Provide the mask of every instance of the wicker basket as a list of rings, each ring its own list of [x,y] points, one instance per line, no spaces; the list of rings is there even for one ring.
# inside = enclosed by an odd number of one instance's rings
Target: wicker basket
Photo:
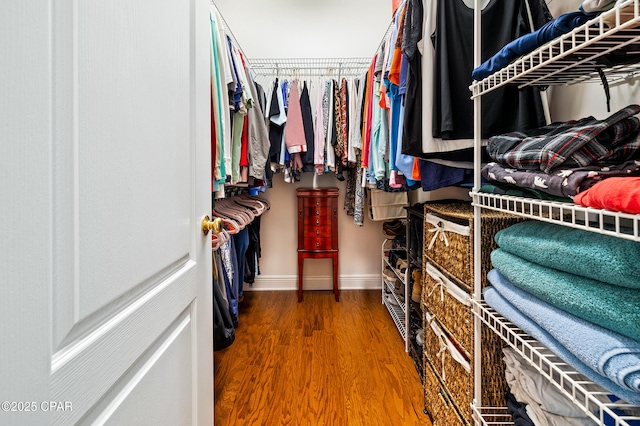
[[[459,408],[455,404],[437,377],[433,367],[425,357],[424,366],[424,395],[425,409],[427,410],[432,422],[432,426],[453,426],[460,425],[467,426],[474,423],[469,423],[462,418],[459,412]]]
[[[474,379],[473,346],[464,348],[450,337],[438,322],[437,318],[425,310],[424,327],[425,332],[424,355],[425,359],[434,367],[435,372],[442,384],[460,410],[462,416],[468,423],[473,424],[471,404],[474,399]],[[482,392],[480,406],[499,407],[504,406],[506,402],[505,396],[508,388],[505,378],[502,356],[502,350],[504,343],[499,336],[483,326],[481,334],[482,346],[481,360],[482,364],[481,382]],[[456,351],[466,357],[466,367],[453,356]],[[435,333],[434,328],[441,331]]]
[[[438,320],[443,327],[463,348],[473,348],[474,324],[470,301],[470,295],[445,273],[429,262],[423,262],[423,283],[421,301],[423,311],[430,311]]]
[[[444,200],[436,202],[428,202],[424,204],[423,257],[458,281],[459,285],[471,293],[474,279],[473,268],[473,208],[470,203],[458,200]],[[486,276],[491,268],[489,253],[497,247],[493,236],[500,230],[526,219],[514,215],[484,209],[481,215],[482,221],[482,229],[481,246],[483,255],[481,264],[483,287],[487,285]]]

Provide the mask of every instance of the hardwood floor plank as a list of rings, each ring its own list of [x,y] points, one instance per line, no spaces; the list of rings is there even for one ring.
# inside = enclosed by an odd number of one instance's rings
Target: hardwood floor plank
[[[240,306],[240,324],[236,331],[236,340],[230,347],[214,353],[215,425],[333,425],[337,426],[406,425],[430,425],[428,418],[423,412],[423,393],[421,383],[396,327],[380,299],[380,290],[341,291],[341,302],[335,302],[332,291],[305,291],[303,303],[298,303],[296,292],[244,292],[245,299]]]

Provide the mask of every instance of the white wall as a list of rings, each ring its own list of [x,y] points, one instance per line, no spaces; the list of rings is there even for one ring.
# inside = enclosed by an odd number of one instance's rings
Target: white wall
[[[312,173],[303,173],[301,182],[293,184],[285,183],[280,174],[274,176],[273,188],[260,195],[271,203],[271,209],[263,215],[261,226],[261,235],[262,257],[260,261],[261,275],[257,277],[253,289],[297,289],[297,188],[313,186]],[[381,247],[384,237],[382,233],[382,222],[371,222],[367,216],[364,227],[355,225],[352,218],[342,210],[346,188],[345,183],[337,181],[332,175],[328,174],[317,178],[317,187],[337,187],[339,191],[339,260],[340,288],[368,288],[380,286],[381,256]],[[310,259],[305,261],[304,284],[306,289],[332,289],[332,267],[330,259]]]
[[[248,58],[328,58],[373,57],[391,21],[393,8],[390,0],[222,0],[213,0]]]

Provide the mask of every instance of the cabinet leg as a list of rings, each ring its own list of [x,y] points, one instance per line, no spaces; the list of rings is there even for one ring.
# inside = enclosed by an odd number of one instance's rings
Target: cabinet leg
[[[301,302],[303,299],[303,266],[304,260],[303,256],[299,255],[298,256],[298,302]]]
[[[338,255],[336,252],[333,256],[333,282],[334,294],[336,302],[339,302],[339,298],[338,277]]]

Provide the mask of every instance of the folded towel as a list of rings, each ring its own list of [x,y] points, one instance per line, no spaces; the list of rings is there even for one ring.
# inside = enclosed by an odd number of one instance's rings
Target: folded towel
[[[499,271],[494,269],[488,273],[488,279],[496,290],[514,307],[546,331],[563,346],[590,368],[621,386],[640,393],[640,342],[631,339],[584,320],[546,303],[526,292],[517,288],[504,277]]]
[[[640,288],[640,243],[611,236],[540,221],[525,221],[499,231],[495,235],[495,241],[501,249],[527,260],[551,268],[615,285],[632,288]]]
[[[496,249],[491,254],[492,265],[513,284],[544,301],[567,312],[633,339],[640,341],[640,291],[608,284],[603,282],[560,271],[533,263],[509,253],[502,249]]]
[[[623,400],[634,405],[640,405],[640,393],[623,388],[605,377],[599,374],[587,366],[559,343],[553,337],[534,322],[524,315],[499,294],[495,288],[488,286],[483,289],[483,297],[487,304],[508,320],[530,336],[535,339],[559,357],[573,369]]]

